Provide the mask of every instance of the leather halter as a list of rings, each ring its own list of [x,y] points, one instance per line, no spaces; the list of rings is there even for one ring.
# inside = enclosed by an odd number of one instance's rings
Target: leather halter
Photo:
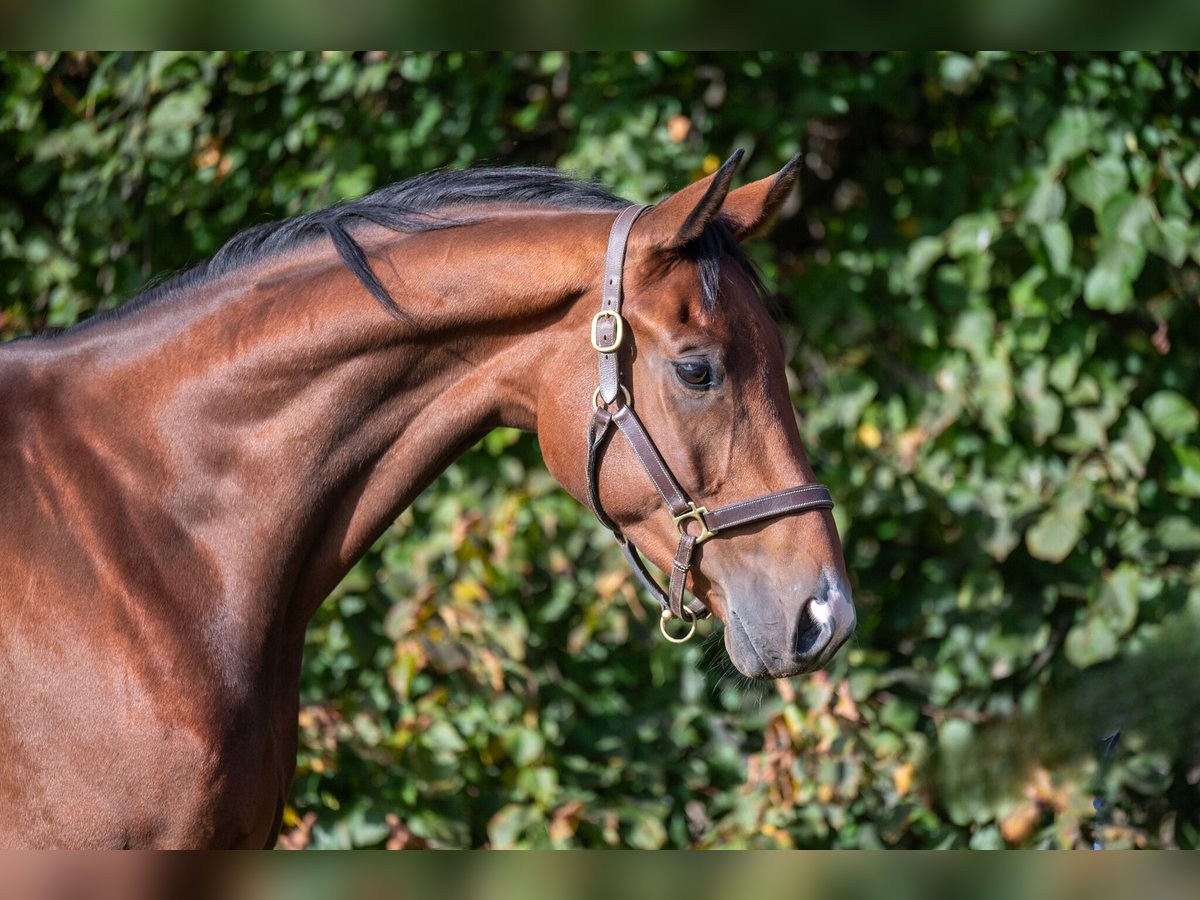
[[[589,428],[586,479],[589,502],[598,520],[614,534],[636,576],[663,607],[659,625],[666,639],[680,643],[693,636],[696,621],[711,614],[699,597],[684,604],[685,586],[696,546],[725,530],[768,519],[820,509],[832,509],[834,504],[829,490],[821,484],[805,484],[766,494],[710,511],[690,500],[678,483],[632,407],[631,396],[621,379],[620,356],[626,325],[621,315],[623,266],[629,235],[636,220],[649,206],[629,206],[617,216],[609,236],[601,307],[591,321],[591,344],[599,355],[599,384],[593,396],[594,416]],[[679,542],[667,590],[660,587],[647,569],[638,550],[602,508],[598,482],[601,454],[614,425],[627,441],[663,499],[678,530]],[[665,625],[673,616],[689,620],[690,629],[679,639],[668,634]],[[695,533],[688,531],[694,521]]]

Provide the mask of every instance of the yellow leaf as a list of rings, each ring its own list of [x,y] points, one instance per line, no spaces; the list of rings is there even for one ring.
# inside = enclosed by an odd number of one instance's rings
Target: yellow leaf
[[[454,599],[464,602],[480,602],[486,600],[488,595],[484,587],[478,580],[469,578],[455,581],[452,586],[451,592]]]
[[[837,701],[833,709],[834,714],[852,722],[858,722],[861,717],[851,691],[849,681],[844,679],[839,683],[837,694]]]
[[[786,729],[793,738],[798,739],[803,735],[805,728],[803,719],[799,710],[795,705],[789,705],[784,707],[782,716]]]
[[[1044,815],[1043,811],[1035,801],[1027,800],[1015,807],[1000,823],[1000,830],[1007,843],[1011,845],[1018,845],[1023,843],[1030,837],[1035,827],[1042,819]]]
[[[896,767],[892,772],[892,779],[898,796],[905,797],[910,791],[914,775],[915,767],[912,762],[908,762]]]
[[[860,443],[868,449],[876,449],[882,444],[882,435],[878,427],[870,423],[863,423],[857,430],[857,436]]]
[[[611,570],[601,575],[596,579],[595,588],[597,594],[601,599],[606,599],[614,595],[626,581],[628,577],[626,572],[618,570]]]

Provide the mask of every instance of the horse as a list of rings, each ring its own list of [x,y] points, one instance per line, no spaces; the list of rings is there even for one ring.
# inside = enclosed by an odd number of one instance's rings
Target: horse
[[[40,847],[270,847],[276,839],[295,766],[302,649],[306,625],[323,600],[384,530],[445,467],[496,426],[535,431],[550,474],[610,527],[644,578],[639,548],[672,582],[658,592],[668,637],[710,611],[724,624],[724,644],[735,667],[752,678],[782,678],[824,667],[853,630],[856,616],[829,496],[806,459],[786,384],[784,340],[762,300],[763,285],[740,243],[768,225],[797,181],[797,159],[769,177],[733,188],[740,150],[718,169],[650,207],[636,207],[596,184],[540,167],[433,171],[332,207],[242,232],[193,270],[61,333],[20,339],[0,347],[0,711],[0,845]]]

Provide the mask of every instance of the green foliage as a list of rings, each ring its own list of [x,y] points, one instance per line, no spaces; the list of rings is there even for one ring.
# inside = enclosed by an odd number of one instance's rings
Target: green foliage
[[[814,469],[832,487],[860,617],[859,635],[828,674],[763,687],[728,678],[717,633],[702,647],[666,647],[610,540],[544,473],[533,439],[501,430],[453,467],[405,513],[319,612],[308,636],[298,773],[288,813],[289,843],[322,846],[1073,846],[1092,839],[1096,791],[1108,800],[1099,834],[1108,845],[1196,846],[1200,824],[1198,701],[1192,684],[1200,643],[1200,350],[1200,142],[1196,56],[1165,54],[764,54],[4,54],[0,118],[0,335],[66,324],[135,293],[151,275],[196,262],[248,224],[310,209],[434,167],[537,162],[596,176],[634,200],[650,200],[712,168],[736,145],[749,150],[746,177],[762,177],[803,149],[802,202],[757,249],[792,345],[797,404]],[[1101,739],[1119,727],[1124,735],[1108,768],[1097,765]]]

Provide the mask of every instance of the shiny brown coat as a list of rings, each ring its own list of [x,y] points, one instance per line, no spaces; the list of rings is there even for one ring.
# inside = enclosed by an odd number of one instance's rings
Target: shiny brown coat
[[[322,600],[383,530],[455,457],[494,426],[536,430],[550,470],[569,492],[582,499],[585,435],[597,371],[588,336],[612,213],[492,203],[469,210],[473,224],[415,234],[368,226],[355,231],[377,275],[409,319],[401,323],[381,310],[326,241],[313,240],[188,289],[179,297],[49,338],[0,347],[0,809],[0,846],[272,846],[294,771],[298,690],[304,629]],[[726,266],[716,311],[698,305],[696,268],[677,259],[681,234],[721,218],[740,238],[757,229],[782,201],[794,173],[790,169],[712,200],[712,177],[679,192],[642,217],[633,234],[628,260],[625,314],[633,335],[627,367],[638,410],[676,474],[699,500],[721,504],[812,479],[788,396],[781,336],[744,277]],[[794,648],[798,618],[817,591],[834,597],[840,645],[854,624],[833,517],[825,512],[768,523],[704,546],[691,586],[726,624],[726,644],[737,667],[759,677],[788,675],[812,667]],[[600,478],[605,508],[661,567],[672,557],[675,530],[631,455],[614,445]],[[700,393],[680,387],[671,362],[701,353],[722,371],[720,388]]]

